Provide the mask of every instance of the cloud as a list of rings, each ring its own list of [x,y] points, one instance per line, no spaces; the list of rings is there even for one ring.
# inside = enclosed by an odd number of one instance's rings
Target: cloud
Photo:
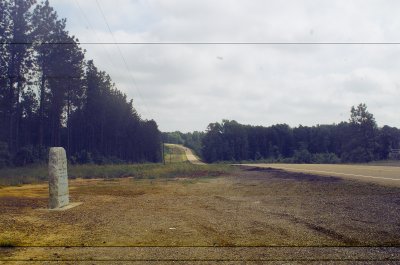
[[[180,131],[205,130],[208,123],[227,118],[248,124],[265,125],[280,123],[311,125],[339,122],[348,119],[350,107],[364,101],[381,125],[400,126],[400,122],[396,115],[400,88],[400,78],[398,71],[400,64],[400,55],[396,45],[157,45],[85,45],[88,59],[93,58],[99,68],[108,72],[118,87],[134,100],[134,104],[143,117],[156,120],[162,131]],[[297,0],[268,1],[264,0],[243,1],[239,0],[201,1],[173,0],[158,1],[98,0],[114,36],[109,33],[105,22],[94,0],[59,0],[51,2],[62,17],[67,17],[69,30],[83,42],[113,42],[114,38],[119,42],[399,42],[400,19],[396,11],[400,8],[400,2],[388,0],[327,1]],[[126,67],[118,48],[127,63]]]

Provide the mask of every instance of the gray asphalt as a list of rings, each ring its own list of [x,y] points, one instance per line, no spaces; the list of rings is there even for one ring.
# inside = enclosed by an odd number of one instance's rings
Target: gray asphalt
[[[400,187],[400,167],[390,166],[381,166],[359,165],[328,164],[239,164],[245,166],[280,169],[293,172],[299,172],[315,174],[323,176],[335,176],[348,179],[354,179],[362,181],[370,182]]]

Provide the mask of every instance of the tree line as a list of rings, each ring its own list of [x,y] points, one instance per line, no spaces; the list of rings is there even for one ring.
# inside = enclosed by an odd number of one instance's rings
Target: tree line
[[[70,160],[78,163],[95,162],[100,163],[124,161],[135,162],[145,161],[156,162],[161,160],[161,134],[154,120],[143,120],[133,107],[133,101],[127,99],[126,95],[119,91],[107,73],[98,69],[92,60],[85,60],[85,51],[80,47],[78,39],[66,30],[66,19],[60,19],[47,0],[39,3],[34,0],[0,0],[0,34],[1,38],[0,53],[0,166],[23,165],[46,159],[48,146],[62,146],[66,149]]]
[[[195,131],[193,132],[183,133],[179,131],[175,131],[173,132],[162,132],[162,139],[163,143],[180,144],[192,149],[196,154],[200,156],[201,154],[202,144],[202,140],[205,134],[204,132]]]
[[[202,140],[201,154],[205,162],[255,160],[263,160],[299,163],[327,163],[350,162],[368,162],[374,160],[388,159],[392,155],[391,150],[400,148],[400,130],[394,127],[384,126],[379,129],[372,114],[368,112],[366,104],[361,104],[356,107],[352,107],[349,121],[331,125],[303,126],[292,128],[286,124],[279,124],[268,127],[243,125],[235,121],[224,120],[220,123],[210,123]]]

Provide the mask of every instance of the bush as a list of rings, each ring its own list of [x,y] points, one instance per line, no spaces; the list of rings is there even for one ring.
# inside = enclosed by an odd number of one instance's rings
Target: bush
[[[106,157],[101,155],[97,155],[93,158],[93,162],[98,165],[113,164],[122,164],[127,162],[114,156]]]
[[[8,150],[8,146],[7,143],[1,142],[0,143],[0,168],[2,168],[7,167],[11,165],[11,156]]]
[[[101,155],[97,152],[96,152],[92,155],[93,159],[92,159],[94,163],[98,165],[102,165],[107,164],[108,161],[107,161],[106,157],[105,157]]]
[[[106,160],[106,163],[111,164],[123,164],[127,162],[114,156],[110,156],[112,157],[108,157]]]
[[[313,154],[312,161],[312,163],[321,164],[335,164],[340,163],[340,160],[338,156],[334,153],[316,153],[318,154]]]
[[[15,241],[7,239],[1,239],[0,242],[0,248],[12,248],[17,246],[17,243]]]
[[[301,164],[299,163],[319,164],[333,164],[340,163],[341,161],[337,155],[333,153],[321,153],[311,154],[308,150],[304,149],[300,150],[295,150],[294,153],[293,157],[286,158],[274,162],[291,163],[296,163]]]
[[[71,163],[84,164],[89,164],[93,163],[92,154],[89,152],[85,150],[83,150],[73,156],[72,158],[71,156]]]
[[[13,161],[15,166],[26,166],[27,164],[31,164],[35,162],[35,157],[33,152],[33,148],[31,146],[27,146],[20,149],[15,155]]]
[[[261,160],[263,158],[261,154],[259,154],[261,153],[257,151],[255,154],[254,159],[254,160],[258,161],[256,160]]]
[[[369,162],[373,160],[373,153],[367,149],[360,147],[358,147],[348,152],[344,152],[341,157],[342,161],[345,162],[353,162],[358,163]]]
[[[294,154],[292,159],[293,163],[311,163],[312,161],[312,157],[311,153],[307,150],[305,149],[301,149],[303,150],[296,150],[295,149]]]
[[[72,165],[81,164],[89,164],[104,165],[119,164],[123,164],[128,162],[113,156],[106,157],[96,152],[92,154],[92,153],[85,150],[83,150],[69,157],[69,161]]]

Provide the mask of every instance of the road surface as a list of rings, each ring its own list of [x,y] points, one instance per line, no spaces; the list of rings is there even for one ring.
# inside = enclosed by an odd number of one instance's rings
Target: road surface
[[[200,165],[205,165],[205,163],[199,160],[199,158],[195,155],[193,154],[192,150],[186,147],[182,146],[184,148],[186,156],[189,162],[193,164]]]
[[[353,165],[333,164],[233,164],[236,165],[266,168],[274,168],[294,172],[300,172],[314,174],[324,176],[334,176],[344,178],[376,183],[392,186],[400,187],[400,167],[390,166]],[[199,158],[193,154],[192,150],[181,145],[174,145],[184,150],[188,161],[194,164],[203,165],[206,164],[199,160]]]
[[[195,155],[191,149],[186,147],[182,145],[176,144],[169,144],[167,145],[174,146],[181,149],[185,152],[187,160],[191,163],[193,164],[200,165],[205,165],[205,163],[199,160],[199,158]]]
[[[301,172],[315,174],[325,176],[335,176],[344,178],[349,179],[354,179],[358,180],[390,185],[391,186],[396,186],[400,187],[400,167],[386,166],[353,165],[344,165],[322,164],[239,164],[245,166],[268,168],[268,167],[278,169],[295,172]]]

